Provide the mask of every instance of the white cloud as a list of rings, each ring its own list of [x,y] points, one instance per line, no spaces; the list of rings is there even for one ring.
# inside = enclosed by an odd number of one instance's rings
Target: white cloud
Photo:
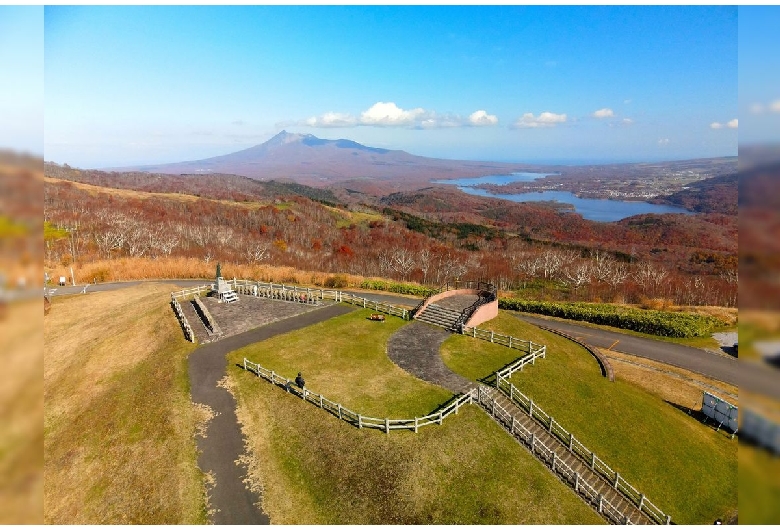
[[[753,103],[750,107],[750,112],[754,114],[762,114],[765,110],[763,105],[760,103]]]
[[[620,122],[624,125],[628,126],[633,124],[634,122],[634,120],[630,118],[625,118]]]
[[[363,126],[415,128],[422,129],[447,128],[470,126],[491,126],[499,123],[496,115],[489,114],[484,110],[478,110],[472,113],[467,119],[455,114],[440,114],[420,108],[406,110],[399,107],[393,102],[377,102],[369,108],[361,113],[359,117],[345,113],[330,112],[298,122],[299,125],[323,128]]]
[[[773,112],[780,112],[780,100],[774,100],[770,105],[770,110]]]
[[[633,101],[630,99],[625,99],[623,103],[625,104],[629,104]]]
[[[734,118],[736,119],[731,120],[725,124],[718,122],[714,122],[710,124],[710,129],[720,129],[727,128],[738,129],[738,119]]]
[[[549,112],[542,112],[537,118],[531,113],[526,113],[514,123],[514,127],[519,128],[528,128],[553,127],[560,123],[565,123],[567,120],[567,114],[557,114]]]
[[[658,145],[661,146],[665,146],[669,144],[670,140],[667,138],[663,138],[658,140]]]
[[[304,124],[313,127],[320,127],[324,128],[335,127],[351,127],[356,125],[358,121],[355,117],[349,114],[332,112],[328,112],[318,117],[312,117],[305,120]]]
[[[408,126],[421,124],[424,120],[431,119],[428,112],[421,108],[406,110],[400,108],[393,102],[378,102],[362,113],[359,122],[364,125],[389,126]]]
[[[485,110],[477,110],[469,116],[469,124],[476,126],[489,126],[497,124],[498,120],[497,116],[488,114]]]
[[[592,115],[592,117],[599,119],[610,118],[614,117],[614,112],[609,108],[601,108],[603,109],[596,110]]]

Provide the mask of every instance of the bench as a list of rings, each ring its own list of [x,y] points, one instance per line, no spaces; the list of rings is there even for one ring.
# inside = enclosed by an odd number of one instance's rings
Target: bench
[[[370,320],[375,321],[385,322],[385,315],[381,314],[371,314],[370,319]]]

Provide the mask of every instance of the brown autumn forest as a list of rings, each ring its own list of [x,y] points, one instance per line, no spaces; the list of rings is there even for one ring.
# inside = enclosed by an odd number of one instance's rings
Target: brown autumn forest
[[[671,304],[736,306],[737,291],[737,216],[732,213],[730,202],[736,203],[736,179],[717,179],[716,186],[678,197],[678,202],[695,210],[696,196],[723,207],[702,209],[708,213],[641,215],[611,223],[594,222],[544,203],[517,203],[468,195],[445,185],[387,194],[371,193],[371,185],[316,188],[285,181],[260,181],[233,175],[169,175],[81,170],[46,162],[44,183],[45,265],[49,271],[130,257],[157,260],[188,258],[216,264],[260,264],[318,272],[411,281],[435,287],[455,278],[477,278],[493,282],[504,291],[519,290],[519,295],[542,299],[641,303],[660,298]]]

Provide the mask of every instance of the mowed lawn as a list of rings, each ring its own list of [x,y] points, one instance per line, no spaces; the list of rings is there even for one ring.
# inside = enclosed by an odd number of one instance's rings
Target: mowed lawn
[[[199,417],[189,398],[187,356],[195,347],[184,340],[181,330],[169,305],[171,285],[149,284],[120,290],[54,298],[50,314],[44,318],[44,514],[46,524],[201,524],[207,521],[203,474],[197,468],[194,435]]]
[[[674,522],[682,524],[710,524],[717,518],[728,519],[737,508],[737,440],[700,423],[680,409],[658,397],[617,378],[613,383],[603,377],[596,361],[586,350],[562,337],[539,329],[504,311],[481,327],[547,345],[547,357],[513,375],[511,382],[582,442],[662,510],[671,515]],[[442,357],[452,370],[474,380],[491,380],[492,374],[519,357],[521,352],[464,336],[453,336],[442,345]],[[694,410],[701,402],[686,404]]]
[[[448,391],[417,379],[394,365],[386,355],[387,340],[406,322],[390,317],[384,324],[366,320],[372,311],[359,310],[310,327],[264,341],[229,354],[229,385],[238,400],[238,416],[248,442],[250,469],[254,486],[262,490],[264,509],[274,524],[598,524],[604,521],[475,405],[461,408],[459,414],[448,417],[443,424],[421,428],[419,433],[395,431],[388,435],[380,431],[356,428],[236,366],[246,358],[290,378],[302,371],[309,389],[362,414],[378,417],[405,418],[425,415],[453,397]]]

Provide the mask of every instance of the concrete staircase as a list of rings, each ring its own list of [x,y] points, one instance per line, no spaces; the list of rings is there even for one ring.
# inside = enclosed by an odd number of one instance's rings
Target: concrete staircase
[[[415,317],[416,320],[444,328],[448,330],[454,331],[453,326],[462,312],[440,306],[432,303],[427,306],[420,314]]]
[[[614,524],[655,524],[655,522],[591,468],[591,464],[583,460],[555,437],[548,430],[513,403],[499,390],[481,385],[477,392],[479,405],[523,446],[530,450],[535,457],[552,470],[559,479],[570,487],[608,521]]]

